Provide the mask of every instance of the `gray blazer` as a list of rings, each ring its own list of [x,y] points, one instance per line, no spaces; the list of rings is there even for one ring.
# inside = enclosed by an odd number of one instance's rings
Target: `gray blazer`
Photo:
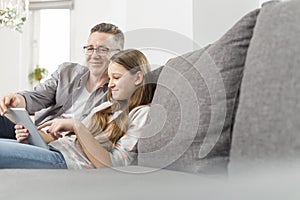
[[[35,87],[33,91],[29,91],[19,92],[19,94],[23,95],[25,99],[27,104],[26,108],[28,112],[35,113],[35,124],[38,125],[49,120],[59,117],[67,110],[71,107],[74,101],[76,101],[81,91],[84,87],[88,79],[89,75],[89,71],[87,67],[74,63],[64,63],[58,67],[58,68],[51,76],[51,77],[44,82],[39,84]],[[99,105],[106,100],[107,83],[103,86],[92,93],[87,101],[80,118],[81,121],[90,113],[93,108]]]

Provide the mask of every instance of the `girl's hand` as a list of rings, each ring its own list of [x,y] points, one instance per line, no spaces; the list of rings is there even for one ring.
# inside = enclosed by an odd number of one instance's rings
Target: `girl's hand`
[[[26,128],[22,125],[18,124],[14,126],[15,130],[16,138],[18,142],[24,143],[28,144],[29,143],[27,139],[29,135],[29,133],[27,129],[24,129]]]
[[[71,119],[53,119],[55,120],[51,120],[47,122],[46,122],[38,127],[38,129],[43,129],[41,128],[49,127],[49,130],[48,128],[47,133],[51,134],[53,138],[57,138],[56,139],[63,137],[60,134],[60,132],[64,132],[66,131],[73,132],[74,130],[74,125],[76,121],[77,120]]]

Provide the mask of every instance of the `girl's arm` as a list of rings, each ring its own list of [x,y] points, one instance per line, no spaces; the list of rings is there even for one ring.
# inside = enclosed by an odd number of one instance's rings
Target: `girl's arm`
[[[56,140],[56,139],[49,134],[47,134],[43,131],[40,130],[39,132],[42,137],[47,144],[48,144],[53,141]]]
[[[80,122],[80,121],[73,119],[56,119],[49,121],[38,127],[40,129],[49,126],[51,127],[47,130],[51,133],[52,137],[60,137],[60,131],[67,131],[74,132],[76,135],[81,145],[84,152],[92,163],[98,168],[108,167],[111,166],[111,161],[110,157],[109,152],[102,147],[100,143],[96,140],[85,126],[85,125]]]
[[[108,167],[112,166],[110,155],[108,151],[102,147],[99,143],[92,135],[89,131],[81,122],[78,121],[74,123],[74,131],[82,147],[84,152],[92,163],[98,168],[101,168]]]

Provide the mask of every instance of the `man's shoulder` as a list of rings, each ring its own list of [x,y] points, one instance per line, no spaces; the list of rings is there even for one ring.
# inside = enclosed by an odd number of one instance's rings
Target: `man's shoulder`
[[[59,73],[68,73],[68,74],[76,72],[76,74],[83,74],[87,72],[88,70],[88,68],[84,66],[77,63],[67,62],[65,62],[61,64],[58,69]]]

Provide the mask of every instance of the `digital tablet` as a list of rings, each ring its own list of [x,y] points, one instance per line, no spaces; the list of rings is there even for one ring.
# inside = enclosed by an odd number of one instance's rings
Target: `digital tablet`
[[[22,124],[29,132],[30,133],[28,139],[27,139],[30,144],[37,146],[42,148],[49,149],[49,147],[43,139],[34,123],[32,121],[28,113],[25,109],[26,108],[9,108],[8,113],[9,114],[14,118],[11,120],[18,124]]]

